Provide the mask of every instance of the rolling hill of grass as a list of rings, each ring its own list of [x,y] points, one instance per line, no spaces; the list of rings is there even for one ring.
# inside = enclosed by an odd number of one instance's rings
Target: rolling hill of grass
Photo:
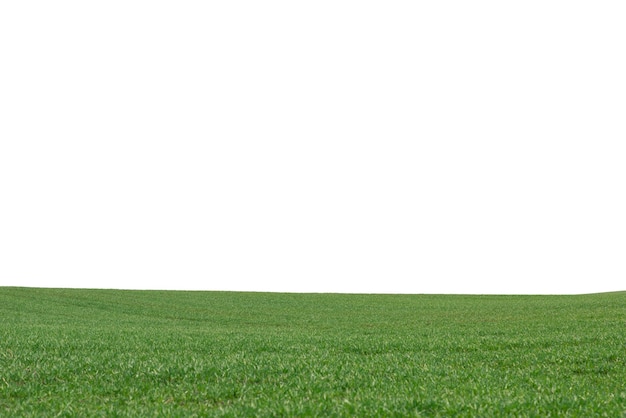
[[[369,295],[50,289],[0,287],[0,416],[432,416],[626,416],[626,292],[570,296]]]

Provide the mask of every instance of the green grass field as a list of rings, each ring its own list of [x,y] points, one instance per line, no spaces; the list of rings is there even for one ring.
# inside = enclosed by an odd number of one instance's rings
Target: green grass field
[[[41,289],[0,287],[0,416],[8,416],[494,416],[626,416],[626,292],[571,296],[367,295]]]

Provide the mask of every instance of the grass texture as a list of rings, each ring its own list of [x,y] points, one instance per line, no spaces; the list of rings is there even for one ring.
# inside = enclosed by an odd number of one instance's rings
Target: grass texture
[[[538,416],[626,416],[626,292],[569,296],[367,295],[52,289],[0,287],[0,416],[232,416],[380,416]]]

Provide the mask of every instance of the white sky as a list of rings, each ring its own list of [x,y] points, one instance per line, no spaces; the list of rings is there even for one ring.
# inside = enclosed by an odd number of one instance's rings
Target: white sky
[[[23,1],[0,3],[0,285],[25,286],[341,292],[441,293],[581,293],[626,289],[626,7],[622,1],[258,1]]]

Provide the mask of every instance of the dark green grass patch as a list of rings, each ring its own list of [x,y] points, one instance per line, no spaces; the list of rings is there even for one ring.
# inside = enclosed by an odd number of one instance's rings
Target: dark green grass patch
[[[626,416],[626,292],[569,296],[364,295],[42,289],[24,288],[0,288],[0,416],[483,416]]]

